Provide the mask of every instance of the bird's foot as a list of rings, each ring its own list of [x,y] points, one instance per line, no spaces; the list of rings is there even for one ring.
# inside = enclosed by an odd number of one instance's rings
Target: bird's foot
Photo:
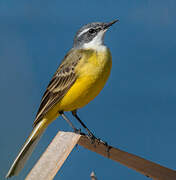
[[[74,129],[74,133],[82,135],[86,135],[82,132],[81,133],[81,129]]]
[[[110,156],[110,150],[112,147],[108,145],[108,143],[104,141],[99,138],[96,140],[98,140],[98,144],[102,143],[102,145],[103,143],[105,147],[106,146],[107,157],[109,158]]]
[[[90,140],[92,145],[93,144],[94,144],[96,139],[97,139],[92,133],[88,133],[88,135],[86,135]]]
[[[88,135],[86,135],[90,140],[92,145],[93,144],[94,144],[96,148],[95,142],[97,139],[97,143],[99,144],[102,143],[105,147],[106,145],[106,151],[108,159],[110,156],[110,150],[112,147],[108,145],[108,143],[104,141],[99,138],[96,138],[92,133],[88,133]]]
[[[81,134],[81,129],[74,129],[74,132],[77,134]]]

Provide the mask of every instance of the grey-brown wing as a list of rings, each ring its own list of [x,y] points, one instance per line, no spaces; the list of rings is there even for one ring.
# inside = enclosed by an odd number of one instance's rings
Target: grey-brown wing
[[[81,54],[79,51],[75,50],[71,50],[65,57],[64,59],[58,68],[52,79],[49,84],[42,98],[41,103],[34,122],[33,126],[35,126],[43,117],[53,106],[61,100],[70,88],[73,85],[77,78],[77,76],[75,73],[75,68],[77,64],[81,58]]]

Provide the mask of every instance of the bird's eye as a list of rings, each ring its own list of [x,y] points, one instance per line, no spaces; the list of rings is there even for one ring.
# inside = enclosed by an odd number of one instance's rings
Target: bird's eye
[[[91,28],[91,30],[90,28],[88,32],[91,34],[95,33],[97,31],[95,29]]]

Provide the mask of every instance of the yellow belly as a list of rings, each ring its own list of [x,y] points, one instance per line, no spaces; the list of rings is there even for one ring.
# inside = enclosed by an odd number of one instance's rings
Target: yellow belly
[[[65,95],[60,102],[57,103],[55,107],[50,110],[51,111],[47,113],[48,118],[52,118],[50,117],[53,116],[52,119],[56,117],[57,116],[59,111],[72,111],[81,108],[87,104],[97,96],[100,92],[104,86],[110,74],[112,63],[110,51],[107,49],[106,51],[102,52],[91,51],[91,55],[86,60],[86,55],[85,58],[81,59],[75,70],[78,75],[78,77],[74,84]]]

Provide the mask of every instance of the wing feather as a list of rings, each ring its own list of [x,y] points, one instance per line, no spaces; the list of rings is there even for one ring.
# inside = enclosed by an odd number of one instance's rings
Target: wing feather
[[[75,72],[75,68],[82,56],[82,54],[77,50],[71,50],[65,57],[48,85],[46,90],[42,98],[41,103],[38,110],[33,126],[35,126],[52,107],[61,100],[77,79],[77,76]]]

